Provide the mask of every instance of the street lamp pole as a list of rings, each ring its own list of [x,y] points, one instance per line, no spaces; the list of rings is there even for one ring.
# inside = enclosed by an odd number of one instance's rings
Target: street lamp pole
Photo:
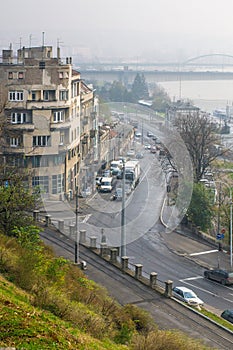
[[[232,234],[233,233],[232,230],[233,223],[232,218],[232,204],[233,206],[232,199],[232,190],[230,186],[226,183],[220,180],[218,180],[214,182],[219,182],[221,186],[221,183],[225,184],[228,187],[230,196],[230,233],[229,231],[230,235],[230,266],[232,270],[232,243],[233,245]],[[220,221],[218,220],[218,231],[220,228],[220,223],[219,223]],[[219,213],[218,215],[220,215]]]
[[[76,221],[76,229],[75,246],[75,263],[78,264],[79,264],[79,236],[78,219],[78,186],[76,186],[76,205],[75,209]]]
[[[123,167],[122,171],[123,175],[122,176],[122,203],[121,220],[121,257],[126,256],[126,242],[125,225],[125,163],[123,159]]]
[[[232,191],[230,187],[230,266],[232,269]]]

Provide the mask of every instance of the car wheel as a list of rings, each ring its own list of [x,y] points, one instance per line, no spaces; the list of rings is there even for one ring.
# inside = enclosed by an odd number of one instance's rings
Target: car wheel
[[[208,273],[204,273],[204,277],[208,279],[209,279],[209,274]]]
[[[226,284],[226,282],[224,278],[222,281],[221,279],[221,284],[224,285]]]

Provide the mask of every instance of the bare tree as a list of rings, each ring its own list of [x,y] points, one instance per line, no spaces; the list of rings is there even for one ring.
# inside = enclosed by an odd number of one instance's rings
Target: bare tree
[[[211,164],[219,155],[219,150],[216,146],[220,144],[220,139],[217,133],[218,129],[215,124],[210,121],[209,116],[205,114],[201,114],[197,115],[188,114],[186,115],[180,115],[175,118],[174,124],[181,136],[189,152],[192,161],[193,167],[194,177],[194,181],[197,182],[201,179],[206,170]]]

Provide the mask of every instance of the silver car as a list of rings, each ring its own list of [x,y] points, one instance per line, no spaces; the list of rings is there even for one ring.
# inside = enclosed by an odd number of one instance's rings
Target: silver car
[[[181,287],[183,286],[179,287],[174,287],[173,290],[173,296],[178,299],[184,302],[185,302],[191,306],[203,306],[204,302],[191,290],[185,287]]]

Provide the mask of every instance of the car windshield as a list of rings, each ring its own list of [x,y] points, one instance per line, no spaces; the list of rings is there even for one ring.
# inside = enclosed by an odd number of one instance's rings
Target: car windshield
[[[228,274],[230,278],[233,278],[233,273],[230,273]]]
[[[196,298],[196,295],[194,293],[190,292],[184,292],[184,297],[187,298]]]

